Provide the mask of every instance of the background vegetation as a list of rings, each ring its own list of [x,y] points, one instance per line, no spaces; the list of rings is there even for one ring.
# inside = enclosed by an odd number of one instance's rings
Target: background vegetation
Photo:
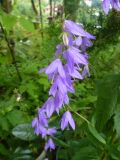
[[[43,160],[46,153],[50,160],[58,159],[63,160],[120,160],[120,48],[120,13],[112,10],[109,15],[106,17],[101,9],[101,2],[97,0],[90,1],[76,0],[51,0],[47,1],[35,0],[28,0],[24,1],[18,0],[0,0],[0,160]],[[44,67],[52,61],[55,50],[55,46],[60,42],[61,27],[64,18],[68,18],[83,24],[86,30],[96,36],[96,40],[93,46],[87,51],[90,55],[89,62],[91,76],[83,81],[76,83],[76,94],[71,96],[71,106],[73,111],[73,115],[76,122],[76,131],[67,130],[63,132],[59,131],[55,137],[54,137],[57,147],[56,151],[45,153],[44,151],[44,142],[41,138],[35,136],[31,127],[31,122],[36,113],[38,108],[44,103],[48,96],[48,90],[50,85],[45,75],[38,72],[40,68]],[[51,121],[51,125],[57,124],[58,117],[55,115]],[[59,7],[58,11],[54,11],[55,6]]]

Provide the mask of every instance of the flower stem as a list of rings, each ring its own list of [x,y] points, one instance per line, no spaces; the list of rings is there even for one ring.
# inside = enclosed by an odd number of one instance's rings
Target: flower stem
[[[85,117],[81,115],[77,112],[72,110],[73,109],[69,106],[68,106],[70,110],[82,119],[88,124],[91,124]]]

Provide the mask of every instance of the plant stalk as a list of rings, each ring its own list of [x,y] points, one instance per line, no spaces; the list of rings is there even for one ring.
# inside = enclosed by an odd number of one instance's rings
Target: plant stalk
[[[0,26],[2,31],[4,35],[5,40],[9,49],[13,62],[14,65],[19,79],[21,82],[22,78],[19,71],[16,60],[14,50],[9,41],[7,35],[7,33],[3,26],[1,22],[0,21]]]

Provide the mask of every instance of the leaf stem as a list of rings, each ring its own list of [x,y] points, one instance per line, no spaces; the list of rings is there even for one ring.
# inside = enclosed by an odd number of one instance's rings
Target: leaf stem
[[[69,106],[68,106],[70,110],[82,119],[86,122],[86,123],[91,125],[91,123],[84,117],[77,112],[72,110],[73,109]]]

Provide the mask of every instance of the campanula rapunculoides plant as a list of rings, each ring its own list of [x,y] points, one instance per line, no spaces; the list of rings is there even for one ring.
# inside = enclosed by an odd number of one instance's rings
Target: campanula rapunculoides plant
[[[73,84],[77,79],[82,80],[83,80],[86,75],[90,75],[88,65],[88,59],[89,57],[87,53],[86,54],[86,49],[92,45],[91,39],[92,40],[96,39],[95,38],[95,37],[84,30],[82,25],[73,22],[73,21],[69,20],[65,20],[63,26],[63,42],[56,47],[55,59],[54,60],[50,65],[45,68],[41,69],[40,72],[45,72],[48,76],[49,80],[51,81],[52,85],[49,91],[49,96],[48,100],[44,103],[42,107],[38,109],[38,114],[36,118],[32,121],[32,126],[35,130],[35,135],[39,135],[47,141],[44,148],[47,152],[48,149],[53,150],[56,148],[55,144],[52,138],[56,133],[57,131],[56,127],[50,128],[49,125],[49,121],[54,112],[59,115],[60,115],[60,111],[62,107],[66,107],[66,111],[62,116],[60,122],[60,124],[61,130],[65,130],[69,125],[74,131],[75,129],[75,123],[71,113],[69,110],[69,100],[68,93],[75,93],[74,87]],[[102,4],[103,10],[107,15],[111,7],[112,8],[116,10],[120,10],[120,4],[119,0],[103,0]]]
[[[47,141],[45,145],[45,150],[47,151],[48,149],[53,150],[55,149],[55,144],[53,141],[52,136],[54,136],[55,135],[57,131],[56,127],[50,128],[49,125],[49,120],[53,114],[54,113],[60,114],[60,111],[62,107],[66,107],[66,111],[62,116],[60,122],[61,130],[62,130],[66,129],[69,125],[74,131],[75,129],[75,123],[71,113],[68,109],[69,100],[68,93],[74,93],[75,91],[73,85],[73,81],[74,83],[77,79],[82,80],[83,80],[86,75],[89,75],[88,62],[88,55],[86,52],[86,48],[90,47],[92,44],[91,40],[96,38],[90,34],[83,29],[82,25],[73,22],[73,21],[69,20],[65,20],[63,26],[63,42],[56,47],[55,59],[54,60],[50,65],[45,68],[40,70],[40,72],[45,72],[48,76],[49,80],[53,83],[49,91],[49,96],[48,100],[44,103],[42,107],[38,109],[38,116],[33,120],[32,125],[32,126],[35,130],[35,134],[37,135],[41,135],[43,139],[44,138],[48,140]]]

